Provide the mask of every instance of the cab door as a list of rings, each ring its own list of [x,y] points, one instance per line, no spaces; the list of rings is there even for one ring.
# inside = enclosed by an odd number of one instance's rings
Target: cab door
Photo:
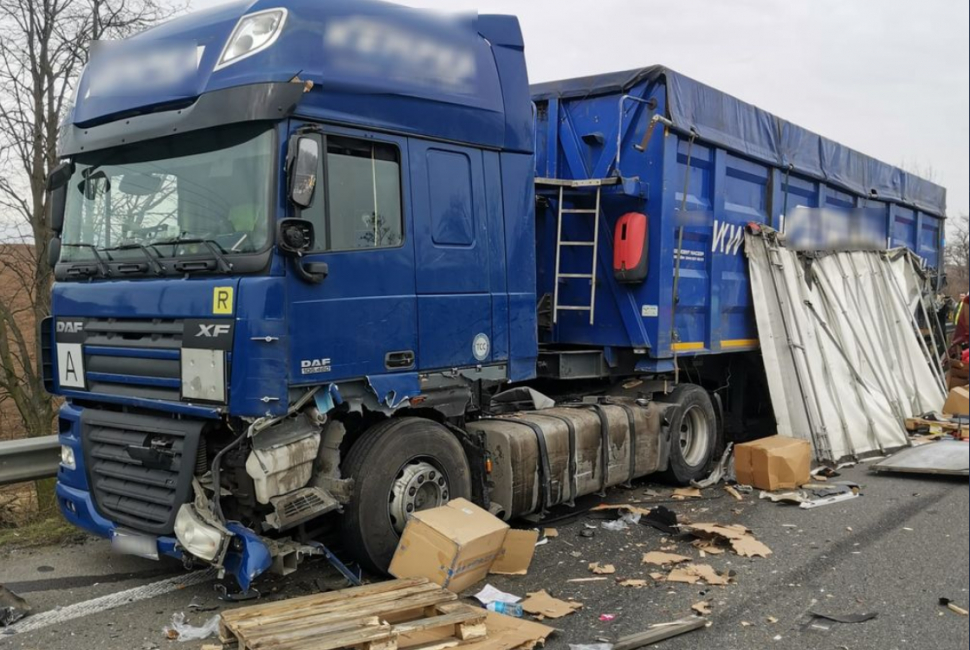
[[[315,285],[300,279],[289,262],[286,271],[291,338],[290,351],[292,383],[319,383],[415,370],[418,355],[417,308],[413,238],[408,219],[409,193],[407,181],[408,155],[406,139],[334,127],[310,134],[319,144],[317,180],[311,204],[303,210],[295,210],[295,215],[314,223],[315,245],[301,258],[304,265],[326,263],[327,276]]]
[[[419,345],[421,349],[420,369],[434,369],[474,366],[493,361],[492,320],[485,186],[482,150],[413,138],[409,140],[411,186],[413,207]]]

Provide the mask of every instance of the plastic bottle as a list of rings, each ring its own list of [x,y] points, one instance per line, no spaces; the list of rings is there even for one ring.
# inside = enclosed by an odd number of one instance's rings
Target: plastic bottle
[[[487,610],[497,613],[520,618],[523,616],[523,609],[521,604],[513,603],[507,603],[498,601],[494,601],[487,604]]]

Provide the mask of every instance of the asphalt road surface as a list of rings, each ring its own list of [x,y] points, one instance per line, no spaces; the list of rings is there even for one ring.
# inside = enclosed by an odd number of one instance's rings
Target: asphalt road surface
[[[608,502],[662,503],[695,522],[740,523],[774,551],[770,558],[742,558],[730,553],[699,559],[696,548],[642,524],[622,533],[599,529],[589,538],[580,536],[588,524],[600,524],[593,512],[553,523],[560,535],[539,546],[527,576],[489,578],[494,587],[519,595],[540,589],[585,603],[575,614],[546,623],[561,630],[548,641],[547,648],[607,641],[691,614],[691,604],[711,601],[710,627],[656,645],[664,650],[827,649],[933,650],[966,649],[970,643],[968,619],[938,605],[942,596],[968,607],[970,511],[967,480],[870,475],[864,465],[842,471],[843,478],[863,484],[864,497],[808,511],[757,499],[755,494],[738,503],[719,487],[705,490],[703,499],[670,502],[670,488],[642,482],[632,489],[610,491]],[[30,600],[36,612],[18,625],[32,623],[33,630],[9,635],[0,630],[0,647],[30,650],[103,650],[198,649],[203,642],[176,643],[166,640],[162,630],[176,612],[185,612],[188,622],[198,625],[228,605],[218,600],[208,573],[186,574],[177,562],[156,562],[113,554],[105,540],[93,540],[69,547],[0,552],[0,582]],[[639,563],[644,552],[670,546],[721,571],[734,571],[736,583],[722,587],[650,582],[645,588],[620,587],[615,578],[645,578],[654,568]],[[340,587],[343,581],[323,560],[314,560],[293,576],[260,581],[264,599],[279,599]],[[809,610],[833,614],[878,613],[877,618],[860,624],[834,624],[826,631],[802,625]],[[568,579],[593,577],[587,566],[592,562],[614,564],[617,572],[604,581],[571,583]],[[190,611],[192,601],[212,611]]]

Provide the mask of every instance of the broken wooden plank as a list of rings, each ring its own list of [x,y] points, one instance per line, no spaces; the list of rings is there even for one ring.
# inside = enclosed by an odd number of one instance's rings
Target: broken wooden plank
[[[620,638],[613,646],[613,650],[633,650],[705,627],[708,620],[699,616],[691,619],[686,619]]]

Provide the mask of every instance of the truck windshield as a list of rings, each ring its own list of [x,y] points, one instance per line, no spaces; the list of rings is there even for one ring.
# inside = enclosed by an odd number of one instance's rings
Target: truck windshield
[[[149,254],[159,259],[188,256],[217,257],[223,270],[226,256],[263,250],[268,242],[270,192],[273,160],[273,131],[265,126],[245,125],[180,135],[75,157],[75,172],[69,182],[60,262],[138,260]]]

